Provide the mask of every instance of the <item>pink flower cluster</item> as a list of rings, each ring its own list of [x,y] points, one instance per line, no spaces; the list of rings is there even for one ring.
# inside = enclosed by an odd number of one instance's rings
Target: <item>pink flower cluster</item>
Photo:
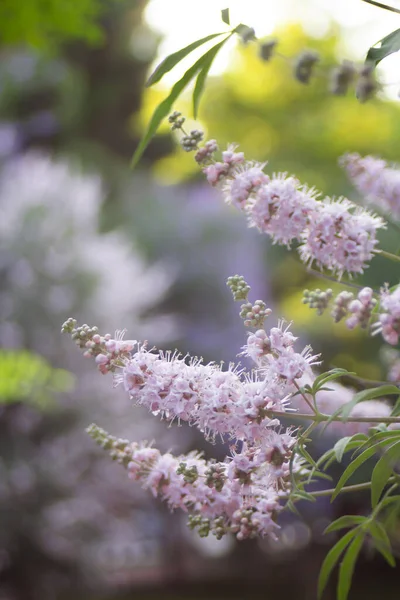
[[[140,481],[144,487],[167,502],[171,508],[179,508],[191,514],[189,523],[204,535],[210,531],[219,537],[228,532],[236,533],[239,540],[260,535],[274,535],[279,528],[276,522],[277,513],[281,510],[280,497],[284,494],[289,471],[286,458],[294,441],[290,436],[287,441],[280,435],[277,447],[266,449],[243,446],[241,451],[225,462],[206,461],[194,453],[175,457],[171,453],[161,454],[157,449],[137,444],[131,444],[132,456],[127,466],[130,478]]]
[[[242,354],[255,358],[258,372],[245,372],[231,365],[226,371],[216,363],[204,364],[197,358],[183,357],[176,353],[151,350],[136,342],[124,342],[120,334],[115,339],[108,335],[102,337],[97,330],[86,325],[79,327],[74,319],[69,319],[63,327],[83,350],[85,355],[93,357],[101,372],[112,371],[117,384],[122,384],[135,402],[169,421],[185,421],[198,427],[208,439],[226,435],[234,442],[231,448],[232,455],[221,463],[207,462],[195,455],[175,458],[170,454],[161,455],[157,450],[146,446],[126,443],[116,445],[95,427],[94,432],[103,447],[113,450],[112,456],[127,466],[132,478],[140,480],[144,486],[167,501],[171,506],[190,511],[193,526],[204,532],[212,531],[217,537],[232,530],[241,539],[259,534],[275,535],[277,527],[275,520],[283,496],[287,497],[291,488],[291,479],[302,472],[302,460],[291,454],[297,439],[292,428],[284,429],[274,412],[285,412],[294,389],[294,383],[309,371],[316,358],[308,346],[299,354],[294,349],[295,336],[281,323],[267,332],[261,329],[249,337]]]
[[[400,286],[399,286],[391,292],[386,285],[381,291],[380,298],[380,310],[379,321],[374,326],[374,333],[381,333],[386,342],[392,345],[397,345],[399,341],[400,331]]]
[[[204,365],[197,359],[188,359],[177,354],[149,352],[143,345],[125,363],[117,377],[117,382],[123,382],[125,389],[138,404],[146,406],[150,411],[169,420],[185,421],[195,425],[207,436],[213,437],[217,434],[227,434],[238,440],[252,440],[258,443],[268,444],[275,426],[279,425],[279,421],[270,415],[271,411],[284,411],[293,389],[293,383],[305,373],[316,360],[308,346],[300,353],[295,352],[293,345],[296,339],[281,322],[279,327],[271,329],[269,337],[263,329],[248,337],[242,353],[255,359],[259,370],[255,373],[244,373],[231,366],[226,372],[217,364]]]
[[[307,263],[316,263],[321,269],[326,268],[341,277],[344,272],[351,274],[362,273],[373,256],[377,244],[376,231],[386,226],[382,219],[355,205],[345,198],[320,200],[317,191],[300,184],[295,177],[280,173],[271,177],[264,173],[263,164],[245,161],[243,154],[234,152],[234,146],[227,151],[222,153],[222,162],[212,162],[209,152],[203,169],[209,183],[220,188],[226,201],[245,212],[250,226],[257,227],[260,231],[269,235],[274,243],[290,246],[291,242],[298,242],[300,258]]]
[[[386,213],[392,216],[396,219],[400,219],[400,169],[391,167],[383,160],[372,156],[361,157],[358,153],[351,153],[342,157],[340,161],[356,189],[364,196],[366,201],[374,204],[379,207]]]

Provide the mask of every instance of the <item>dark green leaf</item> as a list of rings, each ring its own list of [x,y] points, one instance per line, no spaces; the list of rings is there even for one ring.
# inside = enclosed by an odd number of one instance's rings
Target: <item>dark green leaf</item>
[[[371,521],[369,528],[369,532],[373,538],[376,549],[381,553],[390,566],[395,567],[395,560],[392,554],[390,541],[385,529],[381,523],[377,521]]]
[[[372,474],[371,483],[371,499],[372,507],[375,508],[384,489],[388,482],[389,477],[392,475],[393,469],[393,464],[400,455],[400,441],[398,441],[388,448],[384,454],[379,460],[375,466]]]
[[[242,39],[245,43],[256,38],[255,37],[254,29],[248,26],[241,23],[233,30],[233,32],[239,34]]]
[[[355,375],[355,373],[351,373],[344,369],[336,368],[324,373],[323,373],[316,377],[313,383],[313,390],[315,394],[319,390],[321,386],[328,382],[346,375]]]
[[[348,480],[355,472],[361,465],[374,455],[377,449],[375,445],[372,447],[368,448],[360,455],[351,462],[345,470],[340,478],[338,483],[333,494],[332,493],[331,501],[333,501],[338,495],[345,484]]]
[[[340,463],[341,461],[347,445],[351,438],[350,436],[341,439],[335,444],[333,449],[334,451],[337,462]]]
[[[380,44],[380,48],[372,47],[368,50],[366,58],[366,63],[372,63],[376,67],[379,63],[382,60],[391,54],[396,52],[400,50],[400,29],[397,29],[382,39],[373,46]]]
[[[151,74],[146,83],[146,87],[149,87],[161,80],[161,79],[166,73],[170,71],[182,60],[193,51],[202,45],[215,38],[224,34],[225,33],[219,33],[215,34],[212,34],[198,40],[190,44],[184,48],[168,56],[156,67],[155,71]]]
[[[325,588],[330,575],[332,571],[336,565],[341,555],[352,539],[353,539],[357,532],[357,529],[353,529],[345,534],[333,547],[329,552],[325,558],[322,565],[319,575],[318,584],[318,597],[320,598]]]
[[[209,50],[203,57],[204,60],[203,65],[197,77],[195,86],[193,94],[193,108],[194,118],[197,118],[199,102],[200,102],[200,98],[203,92],[206,79],[211,66],[218,52],[232,34],[227,37],[221,42]]]
[[[293,498],[297,498],[313,502],[316,502],[316,498],[311,494],[302,490],[295,490],[297,491],[292,494]]]
[[[396,386],[388,384],[375,388],[364,390],[356,394],[351,401],[343,405],[333,413],[325,423],[323,430],[324,432],[328,425],[339,417],[342,417],[343,421],[346,421],[353,409],[358,403],[388,395],[399,394],[399,388]]]
[[[383,385],[375,388],[364,390],[356,394],[350,402],[346,403],[343,407],[341,414],[344,419],[347,419],[353,409],[358,403],[378,398],[385,396],[394,394],[399,395],[399,388],[396,386],[388,384],[389,385]]]
[[[347,600],[348,595],[351,585],[352,578],[357,558],[363,543],[363,536],[359,533],[351,543],[347,550],[340,566],[337,596],[337,600]]]
[[[230,21],[229,8],[227,8],[221,10],[221,15],[222,21],[228,25],[228,26],[230,25]]]
[[[368,518],[358,515],[346,515],[339,518],[333,522],[325,529],[324,534],[328,533],[345,528],[351,527],[355,525],[359,525],[366,521]]]
[[[309,453],[304,447],[305,446],[298,446],[297,449],[298,453],[310,464],[315,468],[317,468],[317,464]]]
[[[391,415],[392,416],[399,416],[400,414],[400,396],[399,396],[392,410]]]

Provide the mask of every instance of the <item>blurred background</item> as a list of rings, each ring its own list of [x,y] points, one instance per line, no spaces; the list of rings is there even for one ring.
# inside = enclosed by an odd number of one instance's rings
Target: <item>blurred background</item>
[[[148,147],[138,168],[133,173],[128,164],[151,113],[180,73],[179,67],[155,88],[144,89],[145,80],[157,61],[201,36],[221,30],[220,9],[230,6],[232,25],[242,22],[255,27],[257,36],[277,36],[281,53],[292,55],[305,48],[318,49],[327,65],[346,58],[362,61],[369,46],[394,29],[394,16],[356,0],[331,2],[307,0],[300,3],[288,0],[236,2],[167,0],[82,0],[77,4],[54,0],[3,0],[0,6],[0,448],[0,600],[124,600],[148,598],[268,598],[276,596],[314,599],[319,566],[335,537],[321,535],[329,521],[346,512],[362,514],[368,510],[368,494],[301,507],[301,516],[284,514],[281,541],[258,540],[236,543],[234,539],[200,539],[187,529],[185,515],[172,513],[127,479],[125,472],[94,446],[83,430],[92,420],[119,437],[156,440],[159,448],[179,453],[200,447],[208,456],[223,457],[228,448],[208,444],[192,428],[167,427],[131,403],[79,355],[71,341],[60,336],[61,324],[70,316],[110,332],[127,327],[129,337],[218,361],[235,361],[246,335],[225,283],[229,274],[242,273],[252,287],[252,299],[263,298],[274,310],[275,320],[282,316],[294,321],[294,333],[324,356],[326,367],[345,367],[371,379],[386,380],[388,365],[380,341],[332,324],[330,317],[318,317],[300,302],[303,288],[341,287],[308,274],[295,255],[270,245],[268,240],[246,226],[242,216],[223,204],[217,193],[207,186],[191,155],[183,153],[165,125]],[[294,81],[285,61],[260,62],[252,45],[243,46],[236,39],[215,63],[201,107],[199,126],[222,146],[236,141],[249,159],[268,161],[268,171],[287,171],[332,195],[346,195],[358,201],[336,161],[345,151],[372,153],[394,161],[399,160],[398,55],[388,58],[379,73],[390,85],[374,100],[362,105],[350,94],[343,98],[329,96],[321,79],[306,87]],[[398,598],[397,574],[366,546],[357,571],[351,598]],[[395,268],[376,257],[362,280],[372,286],[399,281]],[[381,241],[388,250],[397,251],[397,234],[389,229]],[[191,116],[190,99],[185,97],[174,107]],[[315,440],[315,452],[324,452],[329,441]],[[334,598],[334,581],[325,596]],[[392,531],[396,547],[399,532]]]

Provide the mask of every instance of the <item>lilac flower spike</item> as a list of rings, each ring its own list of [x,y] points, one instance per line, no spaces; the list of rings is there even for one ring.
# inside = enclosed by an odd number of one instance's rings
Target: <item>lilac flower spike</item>
[[[257,227],[259,231],[270,236],[274,244],[280,244],[289,247],[293,243],[297,243],[301,260],[308,264],[316,263],[319,268],[329,270],[340,279],[346,271],[350,276],[363,273],[373,256],[378,242],[376,238],[377,230],[386,226],[384,220],[357,206],[345,198],[321,200],[318,192],[301,184],[297,178],[283,173],[268,175],[262,171],[265,165],[244,160],[243,153],[236,153],[232,145],[227,151],[222,153],[222,162],[215,162],[210,152],[200,152],[201,158],[204,154],[203,170],[210,184],[219,187],[226,202],[233,205],[246,214],[250,227]]]

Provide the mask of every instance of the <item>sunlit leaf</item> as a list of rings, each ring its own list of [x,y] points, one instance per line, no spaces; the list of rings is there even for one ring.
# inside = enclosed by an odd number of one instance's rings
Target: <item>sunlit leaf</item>
[[[220,33],[212,34],[198,40],[190,44],[184,48],[166,57],[156,68],[152,74],[151,74],[146,83],[146,87],[149,87],[160,81],[165,74],[170,71],[182,60],[193,51],[199,47],[215,38],[224,34],[223,32]]]
[[[229,38],[232,36],[227,36],[223,41],[216,45],[207,52],[204,56],[204,60],[203,65],[197,77],[195,86],[193,94],[193,113],[195,118],[197,118],[199,102],[204,89],[205,84],[208,73],[213,62],[218,52]]]
[[[366,63],[372,63],[376,67],[379,63],[382,60],[391,54],[400,51],[400,29],[397,29],[382,39],[369,49],[366,58]],[[381,44],[378,48],[374,46]]]
[[[169,114],[174,103],[185,88],[201,69],[207,59],[207,53],[196,61],[196,63],[189,68],[178,82],[173,86],[169,95],[158,105],[153,114],[147,129],[138,146],[133,156],[130,167],[135,168],[145,149],[156,132],[163,119]]]
[[[221,10],[221,15],[222,21],[228,25],[229,27],[230,23],[230,9],[228,8]]]

